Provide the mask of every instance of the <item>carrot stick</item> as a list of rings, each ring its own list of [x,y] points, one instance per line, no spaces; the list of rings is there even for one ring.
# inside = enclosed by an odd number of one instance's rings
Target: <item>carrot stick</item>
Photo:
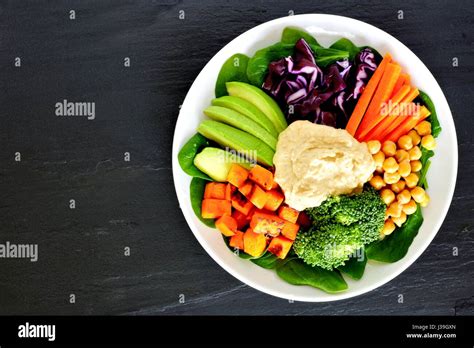
[[[372,124],[376,118],[381,107],[383,103],[386,103],[393,91],[396,82],[401,72],[401,68],[398,64],[389,63],[386,68],[374,95],[360,124],[356,133],[355,137],[358,138],[363,130],[364,130]]]
[[[391,55],[387,53],[375,71],[364,90],[346,126],[346,130],[353,136],[354,136],[359,125],[373,96],[378,85],[382,77],[387,65],[392,59]]]
[[[361,131],[357,139],[362,139],[373,129],[393,111],[405,97],[410,91],[410,86],[404,85],[390,100],[381,110],[379,114],[375,119],[372,124],[369,125]]]
[[[401,73],[394,87],[393,92],[391,98],[393,98],[399,91],[404,85],[409,85],[410,83],[410,79],[409,75],[405,73]]]
[[[403,110],[408,107],[411,102],[419,95],[419,90],[413,87],[410,91],[398,105],[395,111],[390,114],[383,119],[378,125],[363,138],[359,141],[377,140],[381,140],[384,136],[388,134],[396,128],[403,121],[404,117],[399,115]]]
[[[396,142],[401,136],[406,134],[412,129],[419,123],[425,119],[430,115],[430,112],[425,106],[421,106],[418,114],[406,118],[401,125],[397,127],[397,128],[384,138],[384,140],[390,140]]]

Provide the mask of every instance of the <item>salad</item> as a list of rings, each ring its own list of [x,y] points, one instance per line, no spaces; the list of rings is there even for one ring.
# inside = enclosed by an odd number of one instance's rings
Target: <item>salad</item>
[[[362,278],[368,260],[392,263],[404,258],[423,221],[422,208],[429,204],[427,174],[441,128],[432,102],[427,94],[413,86],[408,73],[387,52],[383,57],[371,46],[358,47],[345,37],[324,48],[310,33],[295,27],[287,27],[282,32],[281,41],[259,50],[251,57],[238,53],[230,57],[222,66],[215,85],[215,97],[203,112],[207,117],[179,152],[178,161],[183,171],[192,177],[190,188],[190,201],[196,216],[206,225],[221,233],[230,252],[261,267],[274,270],[279,277],[292,285],[306,285],[331,293],[341,292],[349,288],[343,275],[357,280]]]

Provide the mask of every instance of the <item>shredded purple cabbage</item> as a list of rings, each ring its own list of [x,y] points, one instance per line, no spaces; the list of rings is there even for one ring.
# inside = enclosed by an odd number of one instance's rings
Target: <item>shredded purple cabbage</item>
[[[269,72],[262,86],[269,94],[273,96],[285,111],[289,123],[298,120],[309,120],[315,123],[341,128],[345,127],[352,112],[358,100],[370,78],[377,67],[375,53],[369,48],[364,48],[357,54],[353,62],[346,60],[339,61],[327,67],[323,70],[317,66],[312,50],[303,38],[296,43],[293,56],[283,58],[269,64]]]

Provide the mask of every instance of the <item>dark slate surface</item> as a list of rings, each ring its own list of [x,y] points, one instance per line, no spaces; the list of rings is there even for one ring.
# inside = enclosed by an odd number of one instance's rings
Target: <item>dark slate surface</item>
[[[473,125],[473,6],[471,1],[357,2],[316,1],[298,5],[295,1],[254,1],[245,6],[243,1],[79,1],[1,1],[0,6],[0,108],[1,112],[0,131],[0,242],[39,243],[39,262],[9,259],[0,260],[0,314],[367,314],[474,314],[474,248],[473,225],[474,196]],[[179,209],[173,186],[170,153],[174,127],[180,105],[193,80],[204,65],[223,45],[246,30],[268,20],[287,15],[289,10],[299,13],[329,13],[350,16],[378,26],[401,40],[423,60],[438,80],[450,103],[458,131],[460,163],[457,189],[449,214],[434,242],[415,264],[394,280],[375,291],[349,300],[326,304],[289,303],[254,290],[236,280],[217,265],[202,249],[190,231]],[[64,99],[96,102],[96,119],[92,122],[82,118],[56,118],[53,104]],[[131,57],[131,68],[123,67],[123,57]],[[14,68],[14,57],[21,57],[21,68]],[[14,162],[14,152],[21,152],[22,162]],[[452,57],[459,57],[459,67],[452,68]],[[76,199],[76,210],[69,209],[69,199]],[[131,152],[131,162],[123,161],[124,152]],[[397,20],[397,10],[404,10],[404,20]],[[69,20],[70,9],[76,10],[76,20]],[[185,20],[178,20],[179,10],[185,10]],[[76,294],[76,304],[69,303],[70,294]],[[459,248],[459,257],[452,256],[453,247]],[[404,294],[404,304],[398,303],[398,294]],[[124,256],[124,249],[131,247],[131,256]],[[185,295],[185,304],[179,302],[180,293]]]

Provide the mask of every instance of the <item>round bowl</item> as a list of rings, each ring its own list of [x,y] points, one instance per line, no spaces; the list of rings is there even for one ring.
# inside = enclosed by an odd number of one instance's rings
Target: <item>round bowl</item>
[[[390,281],[410,266],[424,252],[440,228],[450,206],[456,182],[458,157],[455,127],[448,103],[438,83],[425,65],[412,51],[391,35],[369,24],[346,17],[322,14],[306,14],[281,18],[258,25],[237,37],[220,50],[206,65],[194,81],[182,105],[175,129],[172,152],[173,176],[180,207],[191,230],[204,249],[219,265],[236,278],[254,288],[271,295],[295,301],[322,302],[345,299],[368,292]],[[220,69],[227,58],[236,53],[243,53],[251,56],[257,50],[279,41],[282,31],[285,26],[297,26],[313,34],[320,43],[327,46],[341,37],[346,37],[359,46],[372,46],[382,54],[390,52],[394,58],[411,77],[413,85],[426,92],[434,102],[443,131],[437,140],[438,145],[427,177],[431,202],[423,211],[424,223],[404,258],[395,263],[388,264],[369,261],[362,279],[357,281],[345,277],[349,288],[344,293],[330,294],[308,286],[294,286],[280,279],[273,270],[267,270],[234,255],[226,246],[220,233],[204,225],[194,214],[189,200],[189,186],[191,178],[182,171],[177,160],[178,152],[190,137],[195,134],[199,123],[205,118],[203,111],[214,97],[214,87]]]

